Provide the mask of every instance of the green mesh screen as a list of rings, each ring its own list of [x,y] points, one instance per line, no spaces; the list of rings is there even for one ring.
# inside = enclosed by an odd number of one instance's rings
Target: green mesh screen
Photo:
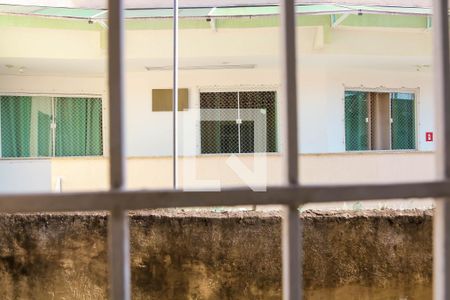
[[[378,141],[387,139],[388,143],[384,149],[390,150],[403,150],[416,149],[415,110],[415,97],[414,93],[389,93],[389,101],[382,102],[381,95],[387,95],[387,92],[376,92],[346,91],[345,96],[345,129],[346,151],[359,151],[375,149],[380,149],[375,143]],[[373,130],[374,127],[381,128],[386,128],[386,130]],[[382,106],[386,109],[375,109]],[[384,121],[375,123],[377,119]],[[373,108],[370,111],[369,106]]]
[[[102,155],[102,116],[101,99],[97,98],[61,98],[56,98],[56,156],[93,156]]]
[[[242,153],[265,152],[277,152],[276,109],[276,92],[270,91],[219,92],[202,92],[200,95],[200,103],[202,119],[200,124],[201,136],[201,153]]]
[[[51,131],[48,129],[51,127],[52,119],[50,114],[41,112],[38,112],[38,135],[39,139],[38,148],[38,156],[45,157],[51,156],[52,152],[52,148]]]
[[[391,93],[391,111],[392,125],[391,129],[392,149],[416,149],[415,140],[416,133],[415,130],[415,98],[413,93]]]
[[[16,158],[31,157],[74,156],[102,155],[102,111],[100,98],[75,98],[71,97],[59,98],[36,96],[0,96],[0,126],[1,138],[0,157]]]
[[[243,121],[240,125],[241,147],[241,153],[251,153],[255,152],[254,142],[253,142],[255,138],[254,133],[254,122],[250,121]],[[267,152],[275,152],[270,150]]]
[[[260,91],[256,92],[252,91],[250,92],[239,92],[239,104],[241,109],[252,109],[255,115],[259,113],[265,114],[266,128],[266,142],[267,152],[276,152],[277,148],[276,111],[276,93],[271,91]],[[241,133],[248,134],[243,136],[248,136],[246,140],[241,140],[242,147],[241,152],[254,152],[253,148],[254,144],[250,144],[249,141],[255,139],[254,132],[254,123],[243,121],[241,125]]]
[[[51,98],[47,97],[13,96],[0,96],[1,140],[1,157],[30,157],[49,156],[51,152],[50,126],[51,122]]]
[[[219,143],[219,147],[220,153],[239,153],[239,146],[238,148],[239,142],[238,143],[239,135],[239,127],[237,123],[232,121],[223,121],[219,123],[220,127],[219,136],[220,136]]]
[[[368,121],[368,92],[346,91],[345,94],[345,145],[347,151],[359,151],[368,150]]]

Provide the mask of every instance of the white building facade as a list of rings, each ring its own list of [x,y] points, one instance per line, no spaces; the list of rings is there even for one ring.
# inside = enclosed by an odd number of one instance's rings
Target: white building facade
[[[370,182],[403,182],[434,179],[434,164],[435,134],[431,63],[432,46],[430,24],[427,9],[412,13],[399,8],[394,12],[379,8],[331,7],[317,5],[299,8],[315,11],[308,14],[300,12],[298,18],[298,34],[299,145],[302,168],[301,181],[308,184]],[[107,161],[108,145],[106,77],[106,25],[102,19],[61,15],[75,12],[68,9],[49,15],[7,13],[5,7],[0,19],[0,90],[2,114],[2,158],[0,162],[0,191],[50,191],[101,190],[107,188]],[[180,22],[180,72],[179,81],[182,109],[179,113],[180,177],[188,187],[207,185],[213,181],[220,181],[222,186],[243,185],[242,177],[226,162],[233,153],[251,170],[254,152],[266,153],[267,184],[274,185],[281,183],[281,154],[283,147],[279,134],[282,118],[283,97],[280,93],[280,36],[277,15],[244,10],[234,14],[211,15],[211,9],[202,15],[185,17]],[[170,98],[172,35],[169,18],[147,16],[140,18],[128,18],[126,34],[126,152],[128,159],[128,188],[171,187],[172,117]],[[16,103],[25,97],[30,108],[16,108]],[[26,150],[16,149],[26,140]],[[28,128],[24,135],[19,123]],[[193,13],[185,8],[185,14]]]

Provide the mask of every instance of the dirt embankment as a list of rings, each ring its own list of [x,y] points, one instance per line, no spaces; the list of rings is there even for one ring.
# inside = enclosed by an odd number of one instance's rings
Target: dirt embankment
[[[281,299],[280,215],[275,212],[221,212],[164,210],[139,212],[131,214],[131,258],[133,299]],[[348,295],[359,295],[359,299],[371,299],[373,294],[384,299],[431,299],[432,253],[432,211],[385,211],[336,212],[305,212],[301,214],[304,227],[304,273],[306,296],[310,299],[351,299]],[[93,214],[81,213],[77,214],[42,214],[0,215],[0,287],[3,299],[105,299],[107,291],[106,238],[107,215],[101,213]]]

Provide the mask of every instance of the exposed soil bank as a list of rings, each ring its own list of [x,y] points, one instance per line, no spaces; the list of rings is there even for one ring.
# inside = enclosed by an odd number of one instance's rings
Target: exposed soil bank
[[[131,217],[132,285],[133,299],[281,299],[280,216],[272,212],[232,212],[220,213],[165,210],[133,213]],[[301,213],[304,226],[304,274],[307,299],[431,299],[432,255],[432,211],[415,211],[316,212]],[[0,287],[2,299],[106,299],[107,281],[106,254],[106,214],[74,214],[0,215]]]

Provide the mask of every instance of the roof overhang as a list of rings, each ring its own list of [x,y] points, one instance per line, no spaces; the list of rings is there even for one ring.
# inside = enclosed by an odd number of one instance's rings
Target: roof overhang
[[[381,6],[356,5],[333,3],[335,4],[296,4],[296,13],[305,15],[364,14],[379,14],[406,15],[427,16],[431,15],[431,8],[419,7]],[[107,9],[91,8],[41,6],[29,5],[21,5],[1,4],[3,2],[13,2],[18,0],[0,1],[0,15],[21,15],[30,16],[81,19],[107,19]],[[271,16],[279,14],[279,6],[275,5],[255,5],[251,6],[223,6],[201,7],[181,7],[178,15],[182,18],[221,17]],[[173,14],[172,8],[127,8],[125,12],[125,18],[130,19],[163,18],[171,18]],[[41,2],[43,1],[30,0],[26,2]],[[198,0],[184,0],[189,2],[200,1]],[[255,2],[262,2],[262,0],[253,0]],[[245,0],[247,5],[251,0]],[[157,0],[155,1],[166,2],[165,0]],[[214,0],[212,0],[209,4],[213,4]],[[231,0],[237,2],[242,0]],[[64,3],[64,1],[59,1],[60,3]],[[76,2],[74,1],[65,1],[67,2]]]
[[[432,0],[337,0],[333,1],[325,0],[296,0],[296,4],[333,4],[352,5],[375,6],[407,7],[412,8],[430,8],[432,4]],[[107,0],[0,0],[0,4],[14,5],[33,6],[69,8],[107,9]],[[229,0],[225,1],[221,0],[179,0],[180,7],[221,7],[264,6],[279,5],[279,0]],[[173,0],[125,0],[125,7],[128,9],[142,9],[169,8],[173,5]]]

